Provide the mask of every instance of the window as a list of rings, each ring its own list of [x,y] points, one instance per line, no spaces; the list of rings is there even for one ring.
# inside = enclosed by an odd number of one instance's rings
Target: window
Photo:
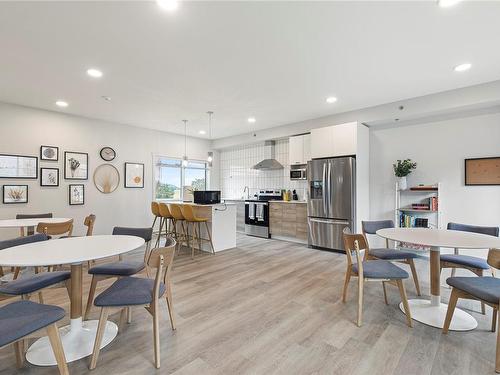
[[[158,156],[154,159],[155,182],[154,185],[154,198],[160,200],[183,200],[183,187],[191,187],[195,190],[205,190],[207,186],[208,174],[208,170],[207,163],[202,161],[189,161],[187,166],[183,168],[181,159],[177,159]]]

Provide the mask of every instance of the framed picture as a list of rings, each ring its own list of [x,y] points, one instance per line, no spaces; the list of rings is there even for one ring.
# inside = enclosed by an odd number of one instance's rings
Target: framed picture
[[[65,151],[64,156],[64,178],[68,180],[88,180],[88,153],[73,152]]]
[[[0,178],[21,179],[38,179],[38,158],[31,156],[14,155],[8,154],[0,154]]]
[[[59,169],[57,168],[40,168],[40,186],[45,187],[50,187],[59,186]]]
[[[500,185],[500,157],[489,157],[485,158],[479,158],[465,159],[465,185],[471,186],[476,185],[476,186],[495,185]]]
[[[83,205],[84,203],[84,198],[85,192],[84,185],[82,184],[70,184],[69,187],[69,204],[72,205]]]
[[[107,194],[111,193],[117,189],[119,185],[120,179],[119,173],[117,169],[113,165],[109,164],[103,164],[96,168],[93,178],[96,188],[102,193]]]
[[[3,185],[3,203],[6,204],[24,203],[28,203],[28,185]]]
[[[125,188],[144,188],[144,164],[140,163],[125,163],[125,176],[124,183]]]
[[[41,147],[40,145],[40,160],[49,161],[58,161],[59,149],[58,147],[52,146],[46,146],[42,145]]]

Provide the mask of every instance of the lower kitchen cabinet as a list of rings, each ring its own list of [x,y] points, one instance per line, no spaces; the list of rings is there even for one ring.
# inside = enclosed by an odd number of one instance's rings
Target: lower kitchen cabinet
[[[225,199],[224,201],[228,203],[234,203],[236,206],[236,231],[241,233],[245,233],[245,204],[244,200],[233,200]]]
[[[307,243],[307,207],[305,203],[275,201],[270,202],[269,217],[271,238],[280,239],[304,243]]]

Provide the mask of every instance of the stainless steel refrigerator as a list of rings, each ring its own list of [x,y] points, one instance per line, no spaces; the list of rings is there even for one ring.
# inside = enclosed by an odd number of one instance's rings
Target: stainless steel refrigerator
[[[340,251],[344,251],[342,232],[345,227],[349,227],[353,232],[355,220],[355,183],[355,157],[340,157],[338,158],[312,160],[308,162],[308,178],[309,194],[307,206],[308,212],[308,244],[312,247]]]

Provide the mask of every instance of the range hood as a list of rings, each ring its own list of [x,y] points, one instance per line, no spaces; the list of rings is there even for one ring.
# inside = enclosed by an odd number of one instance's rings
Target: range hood
[[[278,162],[275,158],[275,141],[265,141],[265,159],[256,164],[251,168],[258,170],[276,170],[284,168],[282,164]]]

